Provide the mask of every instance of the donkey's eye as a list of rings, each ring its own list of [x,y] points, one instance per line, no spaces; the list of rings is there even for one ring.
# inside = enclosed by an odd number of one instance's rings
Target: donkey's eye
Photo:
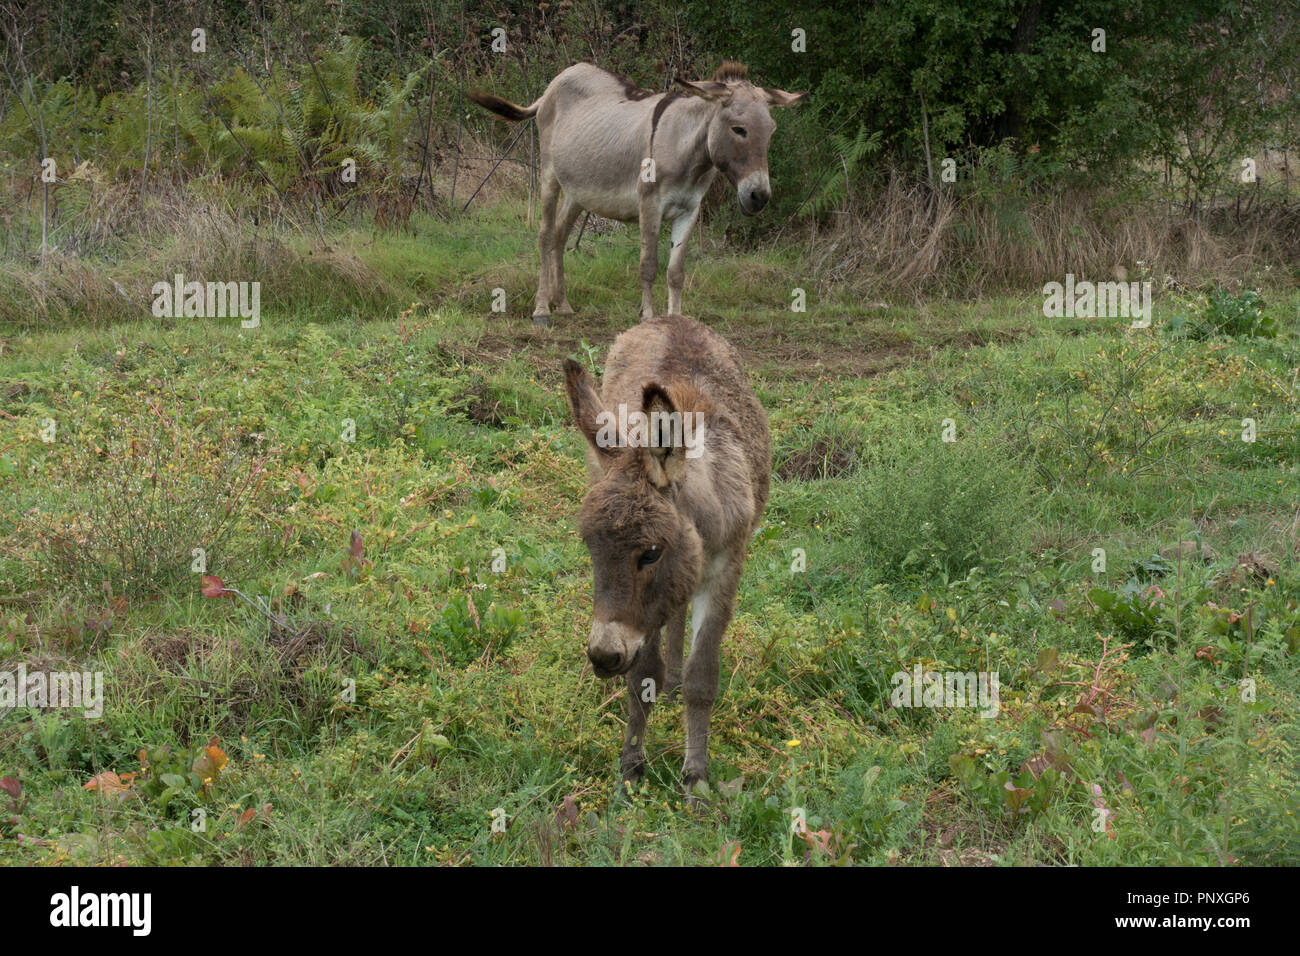
[[[656,547],[645,550],[639,557],[637,563],[638,569],[643,568],[658,561],[662,555],[661,549]]]
[[[746,138],[747,132],[745,128],[738,126],[734,126],[730,128],[732,132],[742,139]]]

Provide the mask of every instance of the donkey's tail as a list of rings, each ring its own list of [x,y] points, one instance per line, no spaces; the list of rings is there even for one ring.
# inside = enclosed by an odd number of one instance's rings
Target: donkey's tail
[[[522,107],[511,102],[481,90],[475,89],[466,93],[469,99],[495,114],[511,122],[518,122],[531,118],[536,114],[541,103],[540,99],[528,107]]]

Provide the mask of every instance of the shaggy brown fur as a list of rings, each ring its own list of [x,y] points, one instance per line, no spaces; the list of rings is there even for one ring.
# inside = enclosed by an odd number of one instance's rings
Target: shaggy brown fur
[[[592,483],[580,510],[579,529],[592,557],[594,620],[586,651],[598,676],[626,675],[630,714],[620,766],[625,781],[642,774],[644,727],[656,694],[682,687],[686,708],[687,741],[683,773],[687,790],[708,779],[707,748],[710,712],[718,691],[720,644],[732,614],[748,541],[760,523],[769,491],[770,441],[766,414],[747,382],[737,354],[726,340],[691,318],[673,316],[649,320],[619,335],[611,349],[599,394],[586,371],[573,360],[565,363],[566,387],[577,426],[586,439]],[[631,435],[619,432],[611,444],[603,428],[622,405],[627,411],[698,415],[703,424],[696,457],[687,457],[690,441],[683,433],[669,447],[628,446]],[[690,657],[682,664],[687,604],[691,605],[693,638]],[[661,654],[661,635],[667,627],[667,662]]]

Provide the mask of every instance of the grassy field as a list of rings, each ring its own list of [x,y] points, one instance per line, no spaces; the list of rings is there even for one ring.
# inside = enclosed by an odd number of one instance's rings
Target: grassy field
[[[581,439],[568,421],[559,367],[569,355],[598,370],[611,340],[635,320],[635,239],[626,231],[587,237],[568,265],[575,316],[540,330],[530,324],[536,245],[514,212],[495,211],[399,237],[348,232],[264,280],[262,328],[242,331],[237,320],[150,319],[142,292],[185,257],[169,246],[129,250],[77,287],[52,279],[35,311],[0,335],[0,671],[103,671],[103,717],[68,710],[0,709],[0,863],[183,864],[1300,864],[1300,613],[1300,409],[1297,293],[1280,287],[1216,298],[1176,286],[1157,291],[1153,329],[1129,330],[1127,320],[1043,318],[1041,294],[968,302],[875,303],[805,280],[799,246],[748,254],[710,246],[690,261],[685,307],[738,345],[773,425],[774,481],[764,523],[753,543],[723,655],[707,807],[688,811],[679,792],[682,704],[661,703],[649,722],[647,779],[629,795],[618,793],[623,686],[594,678],[583,654],[590,617],[590,562],[574,527],[586,479]],[[924,670],[998,673],[1001,709],[891,707],[894,673]],[[0,286],[33,302],[31,275],[10,268]],[[204,572],[248,597],[204,596]],[[1275,321],[1277,336],[1249,334],[1260,315]],[[491,312],[492,288],[506,289],[509,311]],[[794,288],[806,289],[808,312],[790,312]]]

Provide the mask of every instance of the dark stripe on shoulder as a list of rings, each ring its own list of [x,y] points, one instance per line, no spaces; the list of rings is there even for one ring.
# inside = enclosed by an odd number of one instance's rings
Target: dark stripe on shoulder
[[[640,87],[628,78],[620,74],[602,67],[598,67],[619,82],[623,88],[624,95],[630,101],[639,101],[654,95],[656,92]]]
[[[677,91],[670,91],[663,95],[662,99],[655,105],[652,116],[652,125],[650,137],[650,144],[652,148],[656,130],[662,116],[670,104],[676,100],[681,98],[685,95]]]

